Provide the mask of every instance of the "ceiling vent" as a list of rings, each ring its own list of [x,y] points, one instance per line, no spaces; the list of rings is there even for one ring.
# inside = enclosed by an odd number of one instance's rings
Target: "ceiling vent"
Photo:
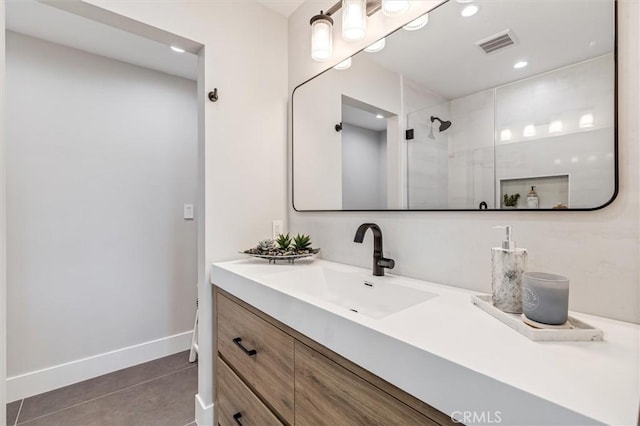
[[[517,42],[513,34],[509,28],[505,30],[478,41],[475,44],[481,48],[486,54],[489,54],[512,45],[517,44]]]

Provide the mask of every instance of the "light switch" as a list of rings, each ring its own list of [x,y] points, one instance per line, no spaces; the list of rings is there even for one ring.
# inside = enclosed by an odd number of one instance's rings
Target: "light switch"
[[[275,239],[281,234],[283,233],[283,221],[281,220],[274,220],[272,223],[272,238]]]
[[[185,204],[184,207],[183,211],[183,215],[185,220],[193,220],[194,218],[194,208],[193,204]]]

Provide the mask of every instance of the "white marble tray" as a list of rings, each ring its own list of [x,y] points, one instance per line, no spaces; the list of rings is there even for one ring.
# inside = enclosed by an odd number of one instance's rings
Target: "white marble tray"
[[[471,297],[472,303],[526,337],[533,341],[559,341],[563,342],[576,341],[604,341],[604,334],[602,330],[595,328],[590,325],[570,316],[568,321],[573,328],[565,329],[541,329],[535,328],[524,323],[521,318],[521,314],[510,314],[502,311],[493,306],[490,295],[475,295]]]

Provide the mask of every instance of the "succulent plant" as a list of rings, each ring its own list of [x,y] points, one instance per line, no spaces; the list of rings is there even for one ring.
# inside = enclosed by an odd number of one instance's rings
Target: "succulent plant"
[[[516,194],[509,196],[508,194],[504,194],[503,201],[504,199],[504,205],[507,206],[516,206],[517,204],[518,199],[520,198],[520,194],[516,192]]]
[[[305,250],[310,248],[311,244],[310,236],[302,234],[302,235],[298,234],[293,240],[294,248],[299,251],[301,250]]]
[[[292,240],[288,232],[286,235],[282,234],[278,235],[278,237],[276,241],[280,249],[285,250],[286,250],[290,247]]]
[[[258,242],[257,248],[258,250],[267,252],[274,249],[275,245],[274,240],[270,239],[266,239]]]

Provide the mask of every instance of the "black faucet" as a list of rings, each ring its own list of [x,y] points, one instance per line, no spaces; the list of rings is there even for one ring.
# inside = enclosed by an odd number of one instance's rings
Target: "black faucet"
[[[384,268],[393,269],[395,265],[395,261],[392,259],[383,258],[383,252],[382,231],[378,225],[373,223],[365,223],[360,225],[356,232],[354,239],[354,242],[358,243],[362,243],[367,229],[372,229],[374,239],[373,260],[373,276],[384,276]]]

